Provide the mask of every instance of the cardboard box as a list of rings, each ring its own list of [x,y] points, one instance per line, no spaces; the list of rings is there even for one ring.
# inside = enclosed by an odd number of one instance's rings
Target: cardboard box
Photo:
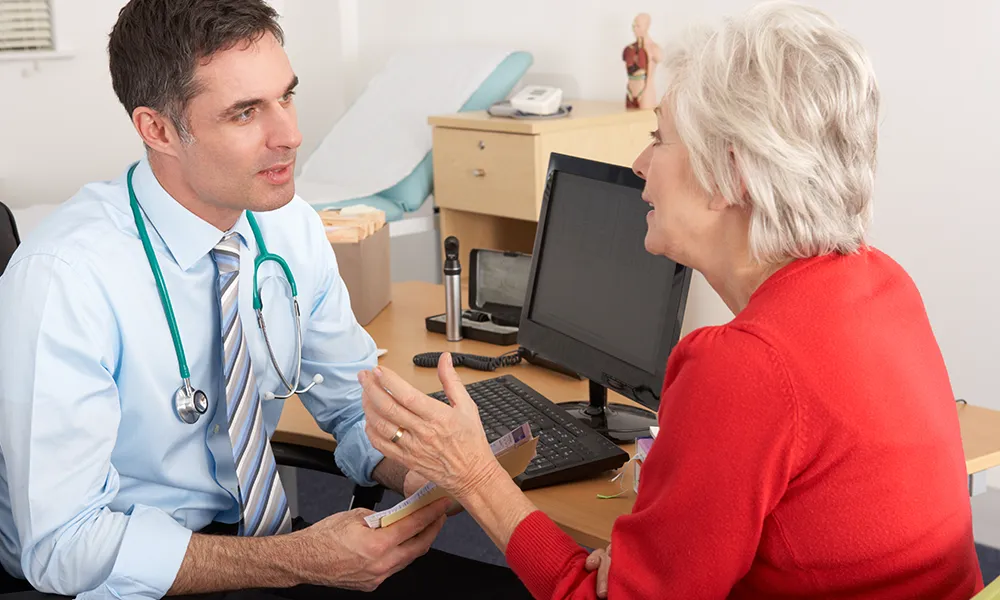
[[[391,301],[390,247],[389,226],[383,226],[371,234],[357,242],[330,242],[336,255],[340,274],[349,292],[352,309],[358,322],[363,326],[371,322]]]
[[[369,212],[343,215],[342,211],[334,209],[327,209],[319,213],[326,230],[328,240],[332,243],[349,242],[356,242],[371,235],[386,224],[385,215],[383,211],[373,209]]]

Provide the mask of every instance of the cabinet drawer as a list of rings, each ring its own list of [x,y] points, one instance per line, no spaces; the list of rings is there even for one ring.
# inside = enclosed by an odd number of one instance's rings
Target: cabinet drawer
[[[536,200],[536,166],[537,136],[435,127],[433,133],[434,194],[437,206],[472,212],[533,221],[537,221],[539,207]]]

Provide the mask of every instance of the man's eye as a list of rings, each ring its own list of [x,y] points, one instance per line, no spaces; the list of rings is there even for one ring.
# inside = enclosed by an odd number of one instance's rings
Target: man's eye
[[[245,123],[250,121],[253,117],[257,108],[249,108],[244,111],[238,114],[235,118],[236,121],[240,123]]]
[[[297,93],[294,91],[289,91],[281,98],[281,102],[283,103],[287,103],[291,101],[295,95]]]

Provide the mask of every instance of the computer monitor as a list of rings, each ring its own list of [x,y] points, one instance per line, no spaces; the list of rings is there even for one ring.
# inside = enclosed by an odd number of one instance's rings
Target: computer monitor
[[[563,366],[590,380],[590,399],[584,402],[562,404],[570,413],[616,442],[624,443],[649,434],[659,402],[668,355],[679,339],[692,269],[647,252],[644,245],[649,207],[640,197],[645,183],[628,168],[552,153],[535,240],[530,275],[520,321],[518,341],[528,352]],[[607,404],[607,389],[615,391],[650,409]]]

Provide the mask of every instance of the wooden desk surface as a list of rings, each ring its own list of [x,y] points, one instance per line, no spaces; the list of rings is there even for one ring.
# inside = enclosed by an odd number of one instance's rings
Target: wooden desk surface
[[[379,346],[389,351],[379,363],[394,370],[420,390],[430,393],[441,389],[435,370],[415,367],[412,362],[414,354],[433,351],[454,351],[494,356],[512,349],[468,340],[449,344],[442,335],[428,333],[424,326],[424,317],[444,311],[444,286],[416,282],[393,284],[393,302],[366,328]],[[579,543],[592,547],[602,547],[609,543],[612,525],[616,518],[632,509],[634,494],[630,493],[620,498],[600,501],[595,495],[617,492],[617,485],[609,482],[614,473],[610,472],[603,477],[529,491],[528,497]],[[1000,412],[969,405],[959,405],[958,409],[968,472],[972,474],[1000,465]],[[587,383],[526,364],[492,373],[459,368],[462,380],[468,383],[510,373],[554,402],[585,399],[588,393]],[[287,400],[273,440],[333,450],[336,442],[319,428],[298,399],[294,397]],[[610,402],[632,402],[614,393],[609,393]],[[622,447],[632,455],[634,444]]]
[[[1000,412],[978,406],[958,404],[958,410],[964,451],[966,459],[967,471],[969,475],[995,467],[1000,466]]]

